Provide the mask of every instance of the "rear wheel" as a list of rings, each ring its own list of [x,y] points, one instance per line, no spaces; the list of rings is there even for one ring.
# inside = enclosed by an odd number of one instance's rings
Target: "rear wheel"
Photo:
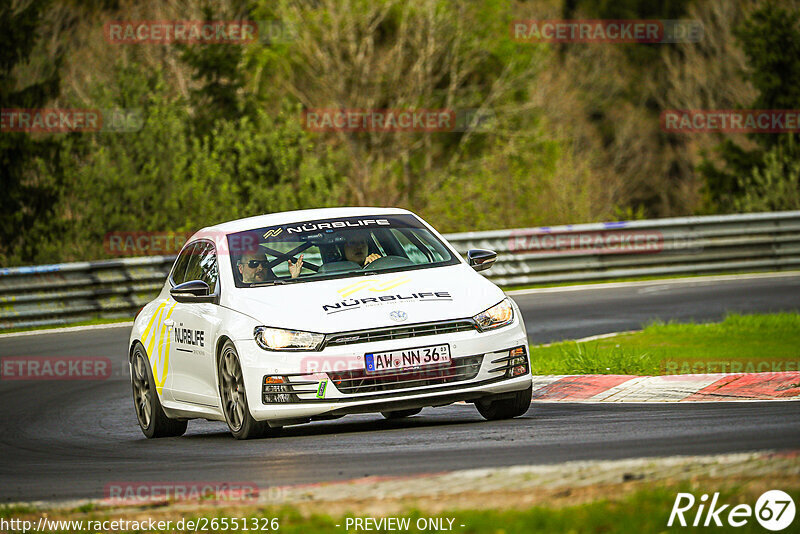
[[[264,437],[268,435],[278,433],[279,429],[271,429],[267,422],[257,421],[251,416],[247,401],[242,370],[236,349],[231,341],[227,341],[222,349],[218,367],[220,396],[226,421],[231,432],[236,439],[248,439]]]
[[[421,412],[423,408],[418,408],[414,409],[400,410],[395,411],[381,412],[384,418],[391,420],[392,419],[399,419],[409,417],[417,414]]]
[[[527,412],[531,405],[532,393],[532,386],[527,389],[516,392],[513,397],[496,400],[488,399],[475,401],[476,406],[480,414],[487,420],[498,420],[511,418],[523,415]]]
[[[156,389],[149,361],[143,346],[138,341],[134,347],[131,362],[132,366],[131,377],[134,405],[140,428],[147,438],[173,437],[183,435],[187,428],[187,421],[171,419],[167,417],[160,403]]]

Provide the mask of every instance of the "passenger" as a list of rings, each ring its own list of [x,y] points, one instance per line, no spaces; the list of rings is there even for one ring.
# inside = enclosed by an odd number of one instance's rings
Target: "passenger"
[[[290,274],[293,279],[298,277],[302,269],[303,259],[303,254],[300,254],[298,261],[294,263],[290,260],[287,261]]]

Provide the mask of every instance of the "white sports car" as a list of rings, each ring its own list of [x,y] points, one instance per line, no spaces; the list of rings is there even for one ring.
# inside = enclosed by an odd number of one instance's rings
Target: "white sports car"
[[[375,208],[334,208],[270,214],[230,222],[199,230],[183,247],[159,296],[138,313],[130,336],[129,354],[134,404],[140,426],[147,438],[184,434],[189,418],[225,421],[236,439],[273,435],[282,426],[358,413],[379,412],[389,419],[418,414],[423,407],[446,405],[458,401],[472,402],[487,420],[522,416],[530,408],[532,384],[526,333],[519,309],[497,286],[475,272],[489,268],[497,254],[486,250],[470,250],[466,262],[432,227],[407,210]]]

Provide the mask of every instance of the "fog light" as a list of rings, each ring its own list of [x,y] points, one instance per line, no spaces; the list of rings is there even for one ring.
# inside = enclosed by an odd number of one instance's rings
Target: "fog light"
[[[286,403],[293,402],[298,399],[292,392],[292,388],[287,378],[283,376],[265,376],[263,386],[262,397],[263,403]]]
[[[521,376],[527,373],[528,369],[528,361],[524,347],[517,347],[509,351],[509,360],[508,369],[506,372],[506,377],[511,378]]]

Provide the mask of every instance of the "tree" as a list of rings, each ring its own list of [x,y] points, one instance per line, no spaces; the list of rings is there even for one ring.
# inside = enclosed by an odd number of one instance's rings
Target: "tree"
[[[743,193],[735,199],[735,207],[738,211],[747,212],[758,212],[788,210],[800,210],[800,151],[791,137],[788,142],[778,144],[765,152],[762,165],[753,169],[751,173],[739,178],[739,185]]]
[[[253,110],[252,101],[245,97],[242,90],[245,84],[245,77],[241,65],[243,53],[241,45],[196,44],[194,45],[182,45],[181,60],[193,69],[192,78],[199,86],[190,90],[190,100],[195,116],[194,122],[195,131],[202,134],[212,130],[216,122],[222,119],[236,120]],[[228,13],[221,17],[216,13],[209,3],[202,8],[205,21],[228,19]]]
[[[752,104],[753,109],[790,110],[800,108],[800,87],[796,84],[800,76],[800,14],[770,2],[752,13],[735,33],[748,59],[751,79],[760,94]],[[721,169],[706,157],[699,168],[706,181],[706,188],[713,211],[726,211],[734,206],[747,211],[769,206],[771,202],[758,202],[754,195],[766,195],[765,184],[772,184],[780,190],[787,184],[777,184],[774,180],[791,180],[791,172],[800,156],[797,146],[800,139],[796,133],[778,134],[749,134],[756,147],[752,149],[745,148],[728,139],[722,142],[716,149],[723,164]]]
[[[26,132],[3,132],[0,136],[0,174],[3,191],[0,197],[0,263],[34,261],[37,254],[37,233],[47,227],[57,196],[57,182],[52,178],[58,174],[52,171],[60,141],[51,137],[36,137]],[[57,58],[49,74],[42,79],[21,88],[14,69],[28,62],[39,38],[38,33],[48,2],[30,2],[22,8],[16,8],[10,0],[1,0],[0,5],[0,105],[2,110],[40,108],[59,94],[60,79],[59,70],[61,59]],[[44,173],[37,172],[37,166],[45,166]]]
[[[511,5],[503,0],[484,0],[472,2],[374,0],[261,1],[255,12],[259,19],[273,19],[296,32],[295,38],[271,47],[255,48],[251,60],[262,69],[261,88],[264,99],[274,99],[276,94],[291,94],[307,109],[370,109],[397,110],[442,109],[527,115],[524,106],[526,86],[540,64],[541,49],[513,42],[508,30],[514,13]],[[494,145],[487,134],[470,131],[447,132],[339,131],[314,136],[339,153],[341,173],[348,177],[347,201],[362,205],[399,205],[422,210],[456,168],[463,169],[462,162]]]

